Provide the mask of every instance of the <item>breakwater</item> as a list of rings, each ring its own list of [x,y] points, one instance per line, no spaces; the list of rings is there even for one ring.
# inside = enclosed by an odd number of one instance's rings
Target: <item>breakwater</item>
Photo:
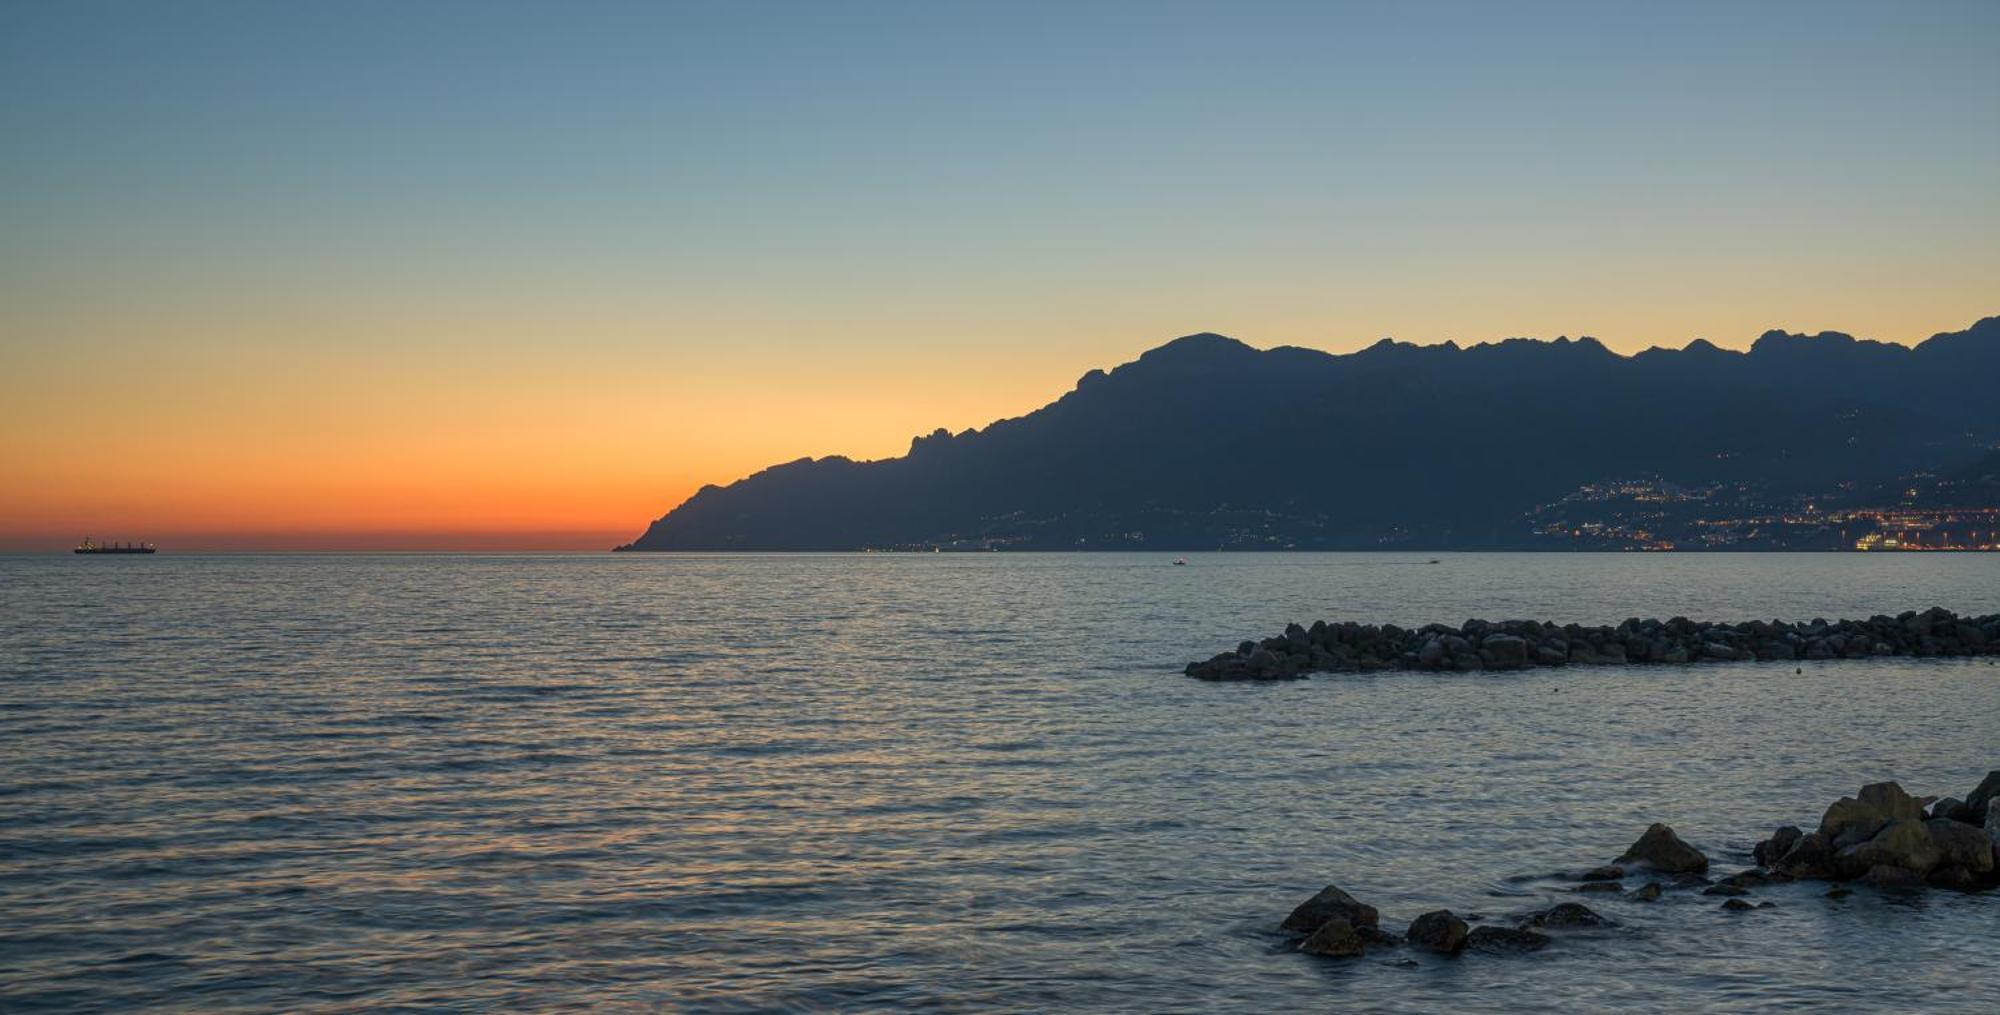
[[[1795,622],[1755,620],[1733,623],[1633,618],[1611,626],[1564,625],[1532,620],[1468,621],[1458,626],[1431,624],[1419,627],[1317,621],[1308,627],[1293,622],[1279,636],[1241,643],[1235,650],[1186,665],[1187,676],[1217,681],[1298,679],[1314,672],[1354,672],[1384,670],[1514,670],[1548,666],[1664,664],[1847,659],[1885,656],[1934,657],[2000,655],[2000,614],[1962,617],[1940,606],[1925,610],[1853,620]]]

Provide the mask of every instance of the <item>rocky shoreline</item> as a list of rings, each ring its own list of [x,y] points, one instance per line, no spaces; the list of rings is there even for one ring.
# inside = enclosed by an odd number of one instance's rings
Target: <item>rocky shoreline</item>
[[[1893,782],[1874,783],[1829,805],[1814,831],[1783,825],[1752,850],[1756,866],[1716,880],[1709,879],[1710,858],[1663,824],[1653,824],[1615,861],[1571,876],[1573,891],[1628,903],[1655,904],[1671,893],[1722,898],[1717,909],[1734,914],[1775,907],[1772,901],[1745,898],[1768,886],[1807,881],[1836,882],[1824,898],[1837,901],[1854,893],[1841,882],[1855,882],[1877,890],[1904,892],[1936,888],[1975,894],[2000,887],[2000,769],[1989,773],[1966,798],[1914,798]],[[1296,939],[1298,952],[1336,958],[1360,957],[1373,948],[1412,949],[1446,955],[1468,952],[1507,955],[1537,951],[1555,942],[1555,932],[1616,929],[1618,922],[1574,901],[1518,915],[1503,923],[1488,923],[1485,916],[1437,910],[1418,915],[1401,935],[1383,929],[1379,911],[1331,884],[1295,908],[1279,925],[1279,931]],[[1628,878],[1641,882],[1627,890]]]
[[[1315,672],[1359,672],[1383,670],[1518,670],[1536,667],[1853,659],[1879,657],[1951,657],[2000,655],[2000,614],[1962,617],[1940,606],[1925,610],[1853,620],[1702,622],[1679,617],[1664,621],[1633,618],[1614,626],[1561,625],[1533,620],[1469,621],[1457,627],[1436,623],[1408,630],[1399,626],[1317,621],[1309,627],[1291,623],[1280,636],[1241,643],[1235,650],[1186,665],[1186,675],[1209,681],[1253,681],[1298,679]]]

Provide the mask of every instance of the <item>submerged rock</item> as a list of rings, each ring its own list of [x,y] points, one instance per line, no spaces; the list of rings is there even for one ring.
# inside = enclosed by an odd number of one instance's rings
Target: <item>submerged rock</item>
[[[1923,887],[1924,882],[1921,877],[1904,867],[1891,865],[1879,865],[1871,868],[1859,879],[1861,883],[1877,888],[1894,889],[1913,889]]]
[[[1708,860],[1706,856],[1680,839],[1668,825],[1656,823],[1650,826],[1616,862],[1640,864],[1661,872],[1676,873],[1702,873],[1707,870]]]
[[[1932,887],[1969,893],[1984,890],[1988,885],[1987,880],[1976,875],[1964,867],[1956,864],[1946,864],[1933,869],[1925,879],[1925,883]]]
[[[1600,915],[1579,903],[1561,903],[1551,908],[1528,917],[1524,925],[1539,928],[1576,928],[1604,926],[1609,922]]]
[[[1373,927],[1379,924],[1379,912],[1373,907],[1362,903],[1336,886],[1329,885],[1295,909],[1280,925],[1280,930],[1302,934],[1311,934],[1330,921],[1337,919],[1345,921],[1353,927]]]
[[[1300,943],[1297,950],[1304,953],[1330,957],[1355,957],[1364,953],[1364,941],[1353,925],[1344,919],[1336,918],[1327,921]]]
[[[1630,896],[1635,901],[1649,902],[1658,900],[1662,894],[1662,887],[1655,882],[1644,885],[1633,891]]]
[[[1730,898],[1723,902],[1720,908],[1727,911],[1747,911],[1758,908],[1748,902],[1739,898]]]
[[[1623,868],[1616,866],[1601,866],[1588,870],[1579,876],[1579,880],[1587,882],[1619,881],[1626,875]]]
[[[1437,910],[1420,915],[1408,928],[1406,938],[1412,945],[1442,954],[1455,954],[1464,948],[1470,931],[1468,924],[1448,910]]]
[[[1465,942],[1466,949],[1491,954],[1514,954],[1535,951],[1547,946],[1552,940],[1549,936],[1525,929],[1483,926],[1470,930]]]
[[[1402,944],[1402,938],[1382,929],[1378,926],[1358,926],[1354,929],[1363,939],[1366,944],[1381,946],[1390,946]]]

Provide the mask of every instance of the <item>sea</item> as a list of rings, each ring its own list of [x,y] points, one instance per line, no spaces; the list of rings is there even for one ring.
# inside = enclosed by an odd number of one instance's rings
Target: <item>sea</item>
[[[1774,906],[1739,914],[1692,890],[1650,904],[1572,892],[1571,874],[1614,858],[1652,822],[1666,822],[1729,873],[1779,823],[1812,825],[1830,800],[1893,779],[1915,794],[1963,796],[2000,762],[2000,668],[1990,659],[1753,663],[1454,674],[1376,673],[1263,685],[1202,683],[1181,675],[1185,663],[1316,618],[1416,625],[1481,618],[1613,623],[1629,617],[1836,619],[1930,607],[2000,613],[2000,554],[1195,554],[1096,554],[409,556],[191,556],[0,558],[0,1011],[1093,1011],[2000,1010],[2000,892],[1826,895],[1824,884],[1773,885],[1751,896]],[[1390,929],[1438,907],[1497,923],[1558,901],[1581,900],[1614,922],[1528,955],[1440,957],[1387,948],[1347,961],[1301,956],[1275,927],[1295,905],[1330,883],[1379,908]]]

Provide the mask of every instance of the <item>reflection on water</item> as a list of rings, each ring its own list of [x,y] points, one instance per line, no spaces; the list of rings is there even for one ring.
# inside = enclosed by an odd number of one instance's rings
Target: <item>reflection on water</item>
[[[1474,675],[1383,674],[1269,686],[1205,685],[1176,675],[1183,662],[1315,616],[1409,623],[1523,616],[1596,623],[1643,616],[1833,618],[1927,606],[2000,610],[2000,557],[1451,555],[1198,556],[923,556],[0,559],[0,1008],[148,1005],[192,1010],[345,1009],[386,1005],[1211,1009],[1859,1006],[1884,1000],[1974,1011],[2000,1007],[1999,897],[1823,898],[1808,885],[1762,890],[1778,909],[1725,915],[1697,895],[1649,907],[1591,898],[1623,926],[1524,958],[1335,963],[1290,955],[1269,931],[1293,904],[1331,880],[1381,907],[1392,925],[1437,906],[1504,914],[1558,898],[1550,873],[1608,860],[1652,820],[1666,820],[1731,870],[1778,820],[1801,822],[1864,781],[1896,777],[1915,792],[1961,794],[2000,761],[2000,670],[1982,661],[1882,661]]]

